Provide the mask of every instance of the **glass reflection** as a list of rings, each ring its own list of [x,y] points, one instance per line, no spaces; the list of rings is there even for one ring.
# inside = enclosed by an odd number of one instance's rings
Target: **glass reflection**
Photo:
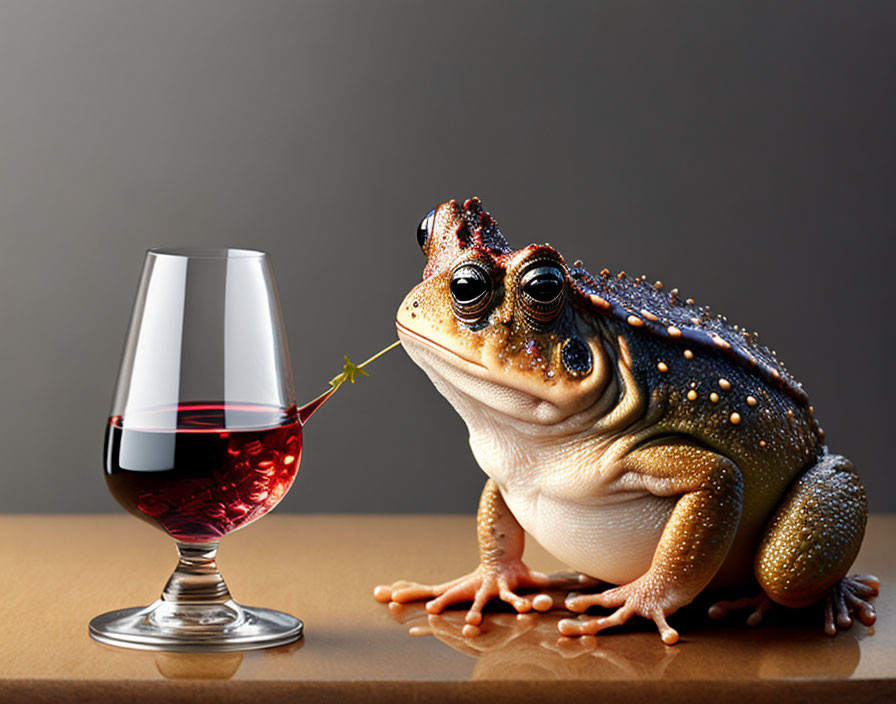
[[[238,670],[243,660],[243,652],[221,653],[198,653],[158,652],[155,656],[156,667],[160,674],[167,679],[190,680],[208,679],[213,680],[224,680],[232,678]]]

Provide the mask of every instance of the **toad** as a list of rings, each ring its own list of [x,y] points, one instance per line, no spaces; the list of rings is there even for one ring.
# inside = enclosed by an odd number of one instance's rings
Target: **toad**
[[[709,588],[743,589],[744,599],[714,602],[709,616],[720,617],[735,609],[752,608],[748,622],[755,625],[774,604],[797,609],[824,600],[826,633],[849,627],[854,619],[872,625],[878,581],[872,576],[846,576],[861,544],[866,522],[866,494],[851,461],[830,451],[803,388],[757,336],[657,283],[604,270],[594,276],[577,261],[571,266],[548,244],[513,250],[478,199],[445,203],[428,214],[418,227],[417,240],[427,258],[422,280],[400,304],[396,325],[404,349],[466,422],[473,456],[488,477],[476,517],[481,562],[471,573],[435,586],[403,581],[375,588],[378,601],[428,600],[425,609],[434,614],[453,604],[470,602],[464,633],[475,635],[486,603],[497,597],[521,612],[551,609],[551,596],[521,591],[604,584],[613,585],[597,593],[571,593],[564,602],[569,611],[583,613],[593,606],[611,610],[610,614],[558,621],[561,635],[593,634],[638,616],[654,621],[664,643],[674,644],[680,636],[666,618]],[[525,532],[578,573],[575,578],[549,576],[529,569],[522,559]]]

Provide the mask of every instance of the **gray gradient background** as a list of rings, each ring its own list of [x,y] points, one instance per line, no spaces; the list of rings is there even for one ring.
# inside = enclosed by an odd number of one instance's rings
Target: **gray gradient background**
[[[102,433],[143,253],[149,246],[194,244],[256,247],[272,253],[292,348],[300,403],[322,390],[347,353],[357,361],[394,340],[393,313],[422,270],[414,227],[433,204],[480,194],[514,246],[548,240],[570,259],[659,279],[762,334],[807,388],[833,448],[854,459],[867,485],[873,511],[896,511],[891,443],[894,433],[892,239],[896,222],[896,4],[889,2],[561,2],[519,3],[128,1],[1,1],[0,12],[0,512],[76,512],[120,510],[106,491],[101,472]],[[377,362],[369,379],[340,391],[308,424],[303,469],[280,510],[315,512],[472,512],[484,479],[469,454],[463,424],[400,350]]]

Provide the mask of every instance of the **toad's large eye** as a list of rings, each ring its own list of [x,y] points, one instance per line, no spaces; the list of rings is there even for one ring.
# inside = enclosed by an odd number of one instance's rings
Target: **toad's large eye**
[[[520,296],[526,318],[532,325],[544,327],[555,319],[563,307],[564,299],[563,293],[565,276],[563,271],[556,263],[543,261],[534,263],[522,272],[519,281]]]
[[[455,269],[451,276],[449,285],[455,311],[459,317],[469,320],[478,317],[486,310],[491,299],[492,285],[490,274],[482,265],[468,262]]]
[[[420,248],[424,250],[431,232],[434,221],[435,210],[431,210],[420,222],[417,229],[417,237]]]

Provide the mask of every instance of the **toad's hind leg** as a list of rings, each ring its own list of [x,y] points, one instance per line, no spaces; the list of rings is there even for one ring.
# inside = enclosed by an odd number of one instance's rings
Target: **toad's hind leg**
[[[868,600],[877,595],[879,583],[874,577],[864,576],[845,577],[858,552],[864,535],[867,515],[867,504],[865,491],[851,462],[846,458],[826,452],[817,462],[800,476],[769,523],[755,559],[755,574],[764,592],[776,603],[793,608],[800,608],[827,599],[825,631],[832,635],[840,628],[849,628],[852,614],[868,626],[875,621],[874,609]]]

